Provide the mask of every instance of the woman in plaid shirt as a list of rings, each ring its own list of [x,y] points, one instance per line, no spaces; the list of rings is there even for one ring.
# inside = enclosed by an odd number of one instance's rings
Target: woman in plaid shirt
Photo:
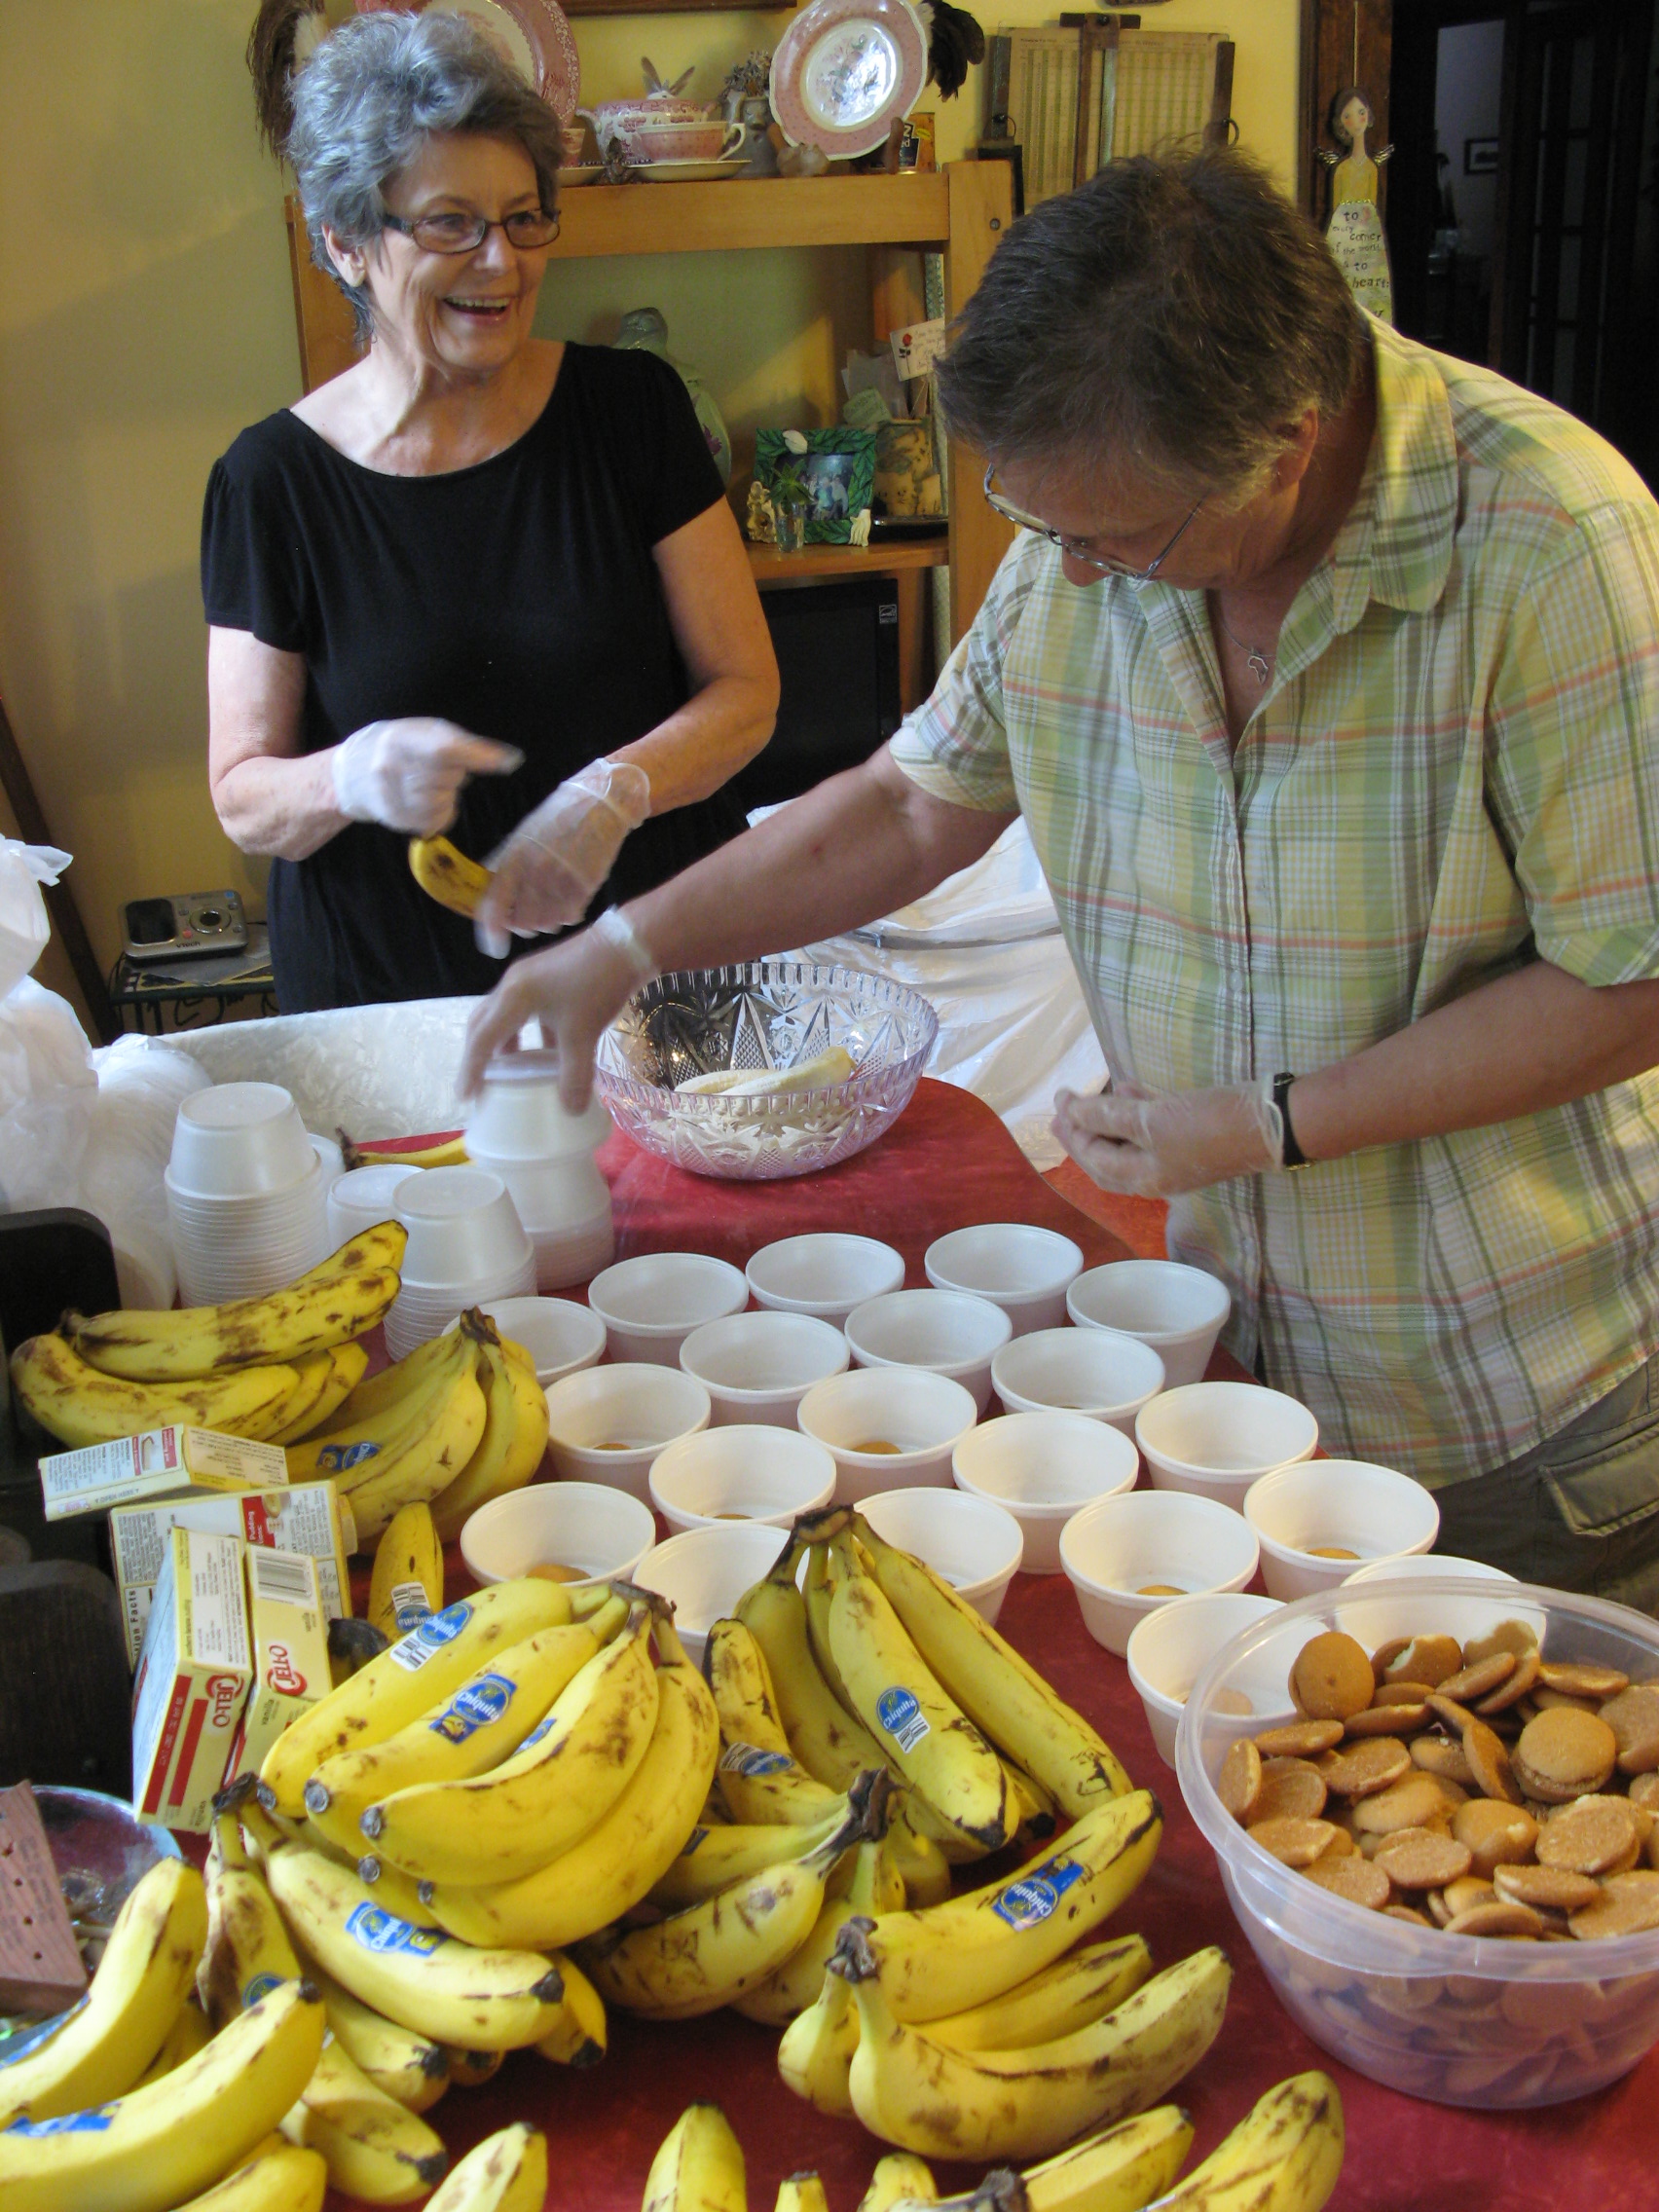
[[[955,331],[940,392],[955,434],[991,457],[985,494],[1022,529],[930,700],[881,752],[586,936],[521,965],[475,1016],[462,1080],[533,1012],[557,1027],[571,1103],[586,1089],[593,1041],[643,973],[732,961],[832,935],[911,900],[984,851],[1016,811],[1027,818],[1113,1075],[1107,1094],[1057,1100],[1057,1132],[1102,1185],[1170,1198],[1169,1250],[1228,1281],[1233,1351],[1313,1408],[1329,1449],[1405,1468],[1438,1491],[1443,1544],[1545,1582],[1659,1605],[1659,510],[1636,473],[1595,434],[1539,397],[1402,339],[1356,309],[1322,240],[1244,156],[1124,161],[1014,227]]]

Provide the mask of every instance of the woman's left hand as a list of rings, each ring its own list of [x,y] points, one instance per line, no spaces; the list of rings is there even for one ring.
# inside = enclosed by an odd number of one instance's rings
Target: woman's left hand
[[[1279,1168],[1283,1162],[1282,1122],[1260,1084],[1220,1087],[1174,1094],[1153,1094],[1130,1083],[1096,1095],[1081,1095],[1063,1089],[1056,1094],[1052,1131],[1068,1153],[1100,1187],[1134,1196],[1169,1198],[1234,1177]]]
[[[475,933],[480,948],[493,957],[504,958],[512,936],[535,936],[569,928],[580,921],[594,896],[609,874],[624,839],[650,814],[650,783],[645,771],[635,763],[601,757],[559,786],[522,824],[488,862],[493,879],[475,913]]]

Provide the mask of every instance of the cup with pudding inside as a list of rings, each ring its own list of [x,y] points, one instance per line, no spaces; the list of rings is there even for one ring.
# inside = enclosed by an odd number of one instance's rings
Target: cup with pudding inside
[[[648,1477],[651,1501],[673,1530],[754,1520],[787,1530],[800,1514],[831,1503],[838,1474],[830,1452],[796,1428],[756,1423],[733,1423],[700,1430],[672,1444],[652,1462]]]
[[[622,1362],[584,1369],[562,1378],[546,1391],[550,1426],[549,1445],[557,1472],[562,1478],[611,1485],[647,1503],[649,1467],[668,1445],[709,1426],[713,1408],[706,1388],[680,1370],[647,1362]]]
[[[1059,1564],[1074,1587],[1087,1628],[1096,1641],[1123,1657],[1133,1630],[1144,1615],[1195,1592],[1241,1592],[1256,1573],[1260,1556],[1257,1536],[1241,1514],[1209,1498],[1187,1493],[1143,1490],[1103,1497],[1075,1514],[1060,1531]]]
[[[796,1414],[798,1428],[830,1450],[838,1468],[835,1502],[851,1504],[879,1491],[926,1486],[950,1489],[952,1454],[977,1419],[974,1397],[961,1383],[918,1367],[854,1368],[815,1385],[801,1400]]]
[[[485,1502],[463,1524],[460,1540],[463,1561],[475,1581],[483,1585],[530,1575],[574,1586],[629,1578],[654,1540],[655,1530],[649,1508],[623,1490],[607,1485],[565,1481],[535,1484]]]
[[[1290,1464],[1259,1479],[1245,1493],[1242,1510],[1261,1542],[1263,1576],[1270,1594],[1286,1603],[1339,1585],[1363,1564],[1427,1552],[1439,1530],[1439,1512],[1432,1493],[1408,1475],[1372,1463],[1346,1459],[1308,1459]]]

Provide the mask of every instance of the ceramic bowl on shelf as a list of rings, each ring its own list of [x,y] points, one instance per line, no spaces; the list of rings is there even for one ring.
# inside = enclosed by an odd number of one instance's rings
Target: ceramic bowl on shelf
[[[664,975],[637,994],[600,1040],[596,1057],[596,1090],[614,1122],[642,1146],[690,1172],[735,1179],[765,1179],[808,1174],[852,1157],[876,1141],[910,1101],[939,1029],[937,1014],[922,996],[882,977],[835,965],[773,959],[718,970]],[[737,1068],[754,1075],[805,1063],[831,1047],[843,1047],[855,1064],[852,1078],[798,1093],[773,1092],[733,1096],[679,1088],[695,1076]]]
[[[1272,1858],[1223,1807],[1215,1787],[1221,1764],[1235,1738],[1260,1724],[1237,1714],[1235,1694],[1264,1664],[1282,1680],[1288,1645],[1341,1625],[1370,1649],[1394,1635],[1445,1630],[1456,1607],[1490,1608],[1493,1582],[1488,1577],[1426,1575],[1405,1570],[1309,1597],[1247,1626],[1213,1653],[1193,1682],[1177,1734],[1176,1769],[1185,1801],[1214,1852],[1229,1903],[1284,2009],[1314,2041],[1346,2065],[1409,2096],[1499,2112],[1583,2098],[1626,2074],[1659,2040],[1659,1929],[1608,1939],[1529,1942],[1456,1935],[1370,1911],[1333,1894]],[[1659,1676],[1659,1623],[1628,1608],[1541,1587],[1513,1583],[1513,1613],[1539,1621],[1544,1658],[1613,1665],[1637,1680]]]

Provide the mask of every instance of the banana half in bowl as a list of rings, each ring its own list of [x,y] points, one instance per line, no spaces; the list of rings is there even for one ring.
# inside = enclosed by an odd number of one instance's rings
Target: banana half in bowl
[[[848,1159],[877,1140],[909,1103],[938,1033],[938,1014],[926,998],[887,978],[857,969],[788,959],[773,959],[721,969],[664,975],[636,995],[599,1044],[595,1086],[611,1118],[643,1146],[692,1172],[730,1179],[767,1179],[807,1174]]]

